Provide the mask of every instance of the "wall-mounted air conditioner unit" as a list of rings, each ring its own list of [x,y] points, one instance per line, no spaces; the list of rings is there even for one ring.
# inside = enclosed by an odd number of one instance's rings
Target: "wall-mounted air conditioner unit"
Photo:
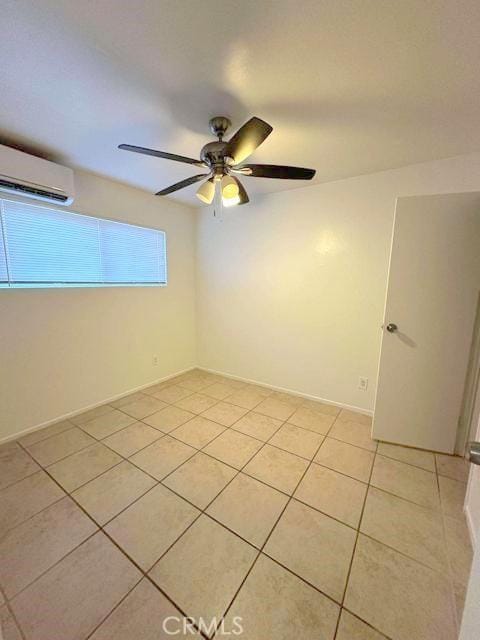
[[[6,146],[0,145],[0,192],[12,194],[63,205],[70,205],[74,199],[74,182],[73,171],[69,168],[61,166]]]

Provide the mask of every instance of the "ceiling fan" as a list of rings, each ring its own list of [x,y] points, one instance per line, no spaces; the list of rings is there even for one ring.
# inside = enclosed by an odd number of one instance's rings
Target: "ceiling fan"
[[[249,199],[246,191],[237,176],[301,180],[310,180],[315,176],[315,170],[305,168],[277,165],[255,164],[241,164],[269,136],[273,129],[269,124],[257,117],[252,117],[236,132],[228,142],[222,139],[231,123],[228,118],[221,116],[210,119],[209,126],[213,134],[218,137],[218,141],[207,143],[200,152],[200,160],[133,145],[124,144],[118,145],[121,149],[189,164],[207,169],[209,172],[192,176],[159,191],[155,195],[164,196],[200,181],[206,179],[196,192],[197,197],[205,203],[209,204],[214,200],[216,184],[220,184],[220,191],[223,204],[229,206],[248,203]]]

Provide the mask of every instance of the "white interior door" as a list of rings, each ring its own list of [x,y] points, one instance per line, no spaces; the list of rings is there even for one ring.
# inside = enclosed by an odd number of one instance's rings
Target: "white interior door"
[[[397,199],[380,363],[372,437],[388,442],[450,453],[454,450],[480,283],[480,193],[470,193],[401,198]],[[392,323],[398,326],[397,331],[391,333],[385,328]]]

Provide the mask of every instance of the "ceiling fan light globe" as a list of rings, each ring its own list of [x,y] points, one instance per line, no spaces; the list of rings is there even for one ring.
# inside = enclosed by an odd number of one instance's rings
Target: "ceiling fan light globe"
[[[227,207],[231,207],[239,204],[240,202],[240,197],[238,194],[236,197],[230,198],[222,198],[222,202],[223,206]]]
[[[210,204],[213,200],[215,193],[215,186],[212,180],[207,180],[200,186],[196,193],[197,197],[206,204]]]
[[[239,194],[239,188],[237,182],[232,176],[226,175],[222,178],[221,182],[222,196],[224,200],[228,200],[238,198]]]

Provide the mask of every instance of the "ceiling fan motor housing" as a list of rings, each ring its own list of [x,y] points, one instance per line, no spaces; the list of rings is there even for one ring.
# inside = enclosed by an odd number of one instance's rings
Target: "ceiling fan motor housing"
[[[212,133],[218,137],[218,141],[212,142],[205,145],[202,149],[200,154],[201,160],[207,164],[212,171],[214,178],[218,179],[225,175],[227,167],[227,143],[223,141],[223,136],[227,130],[231,126],[231,122],[226,116],[217,116],[209,120],[209,126]]]
[[[227,154],[227,149],[228,143],[223,141],[214,141],[216,142],[207,143],[202,149],[200,154],[201,160],[209,166],[216,175],[224,175],[226,168],[231,160]]]

